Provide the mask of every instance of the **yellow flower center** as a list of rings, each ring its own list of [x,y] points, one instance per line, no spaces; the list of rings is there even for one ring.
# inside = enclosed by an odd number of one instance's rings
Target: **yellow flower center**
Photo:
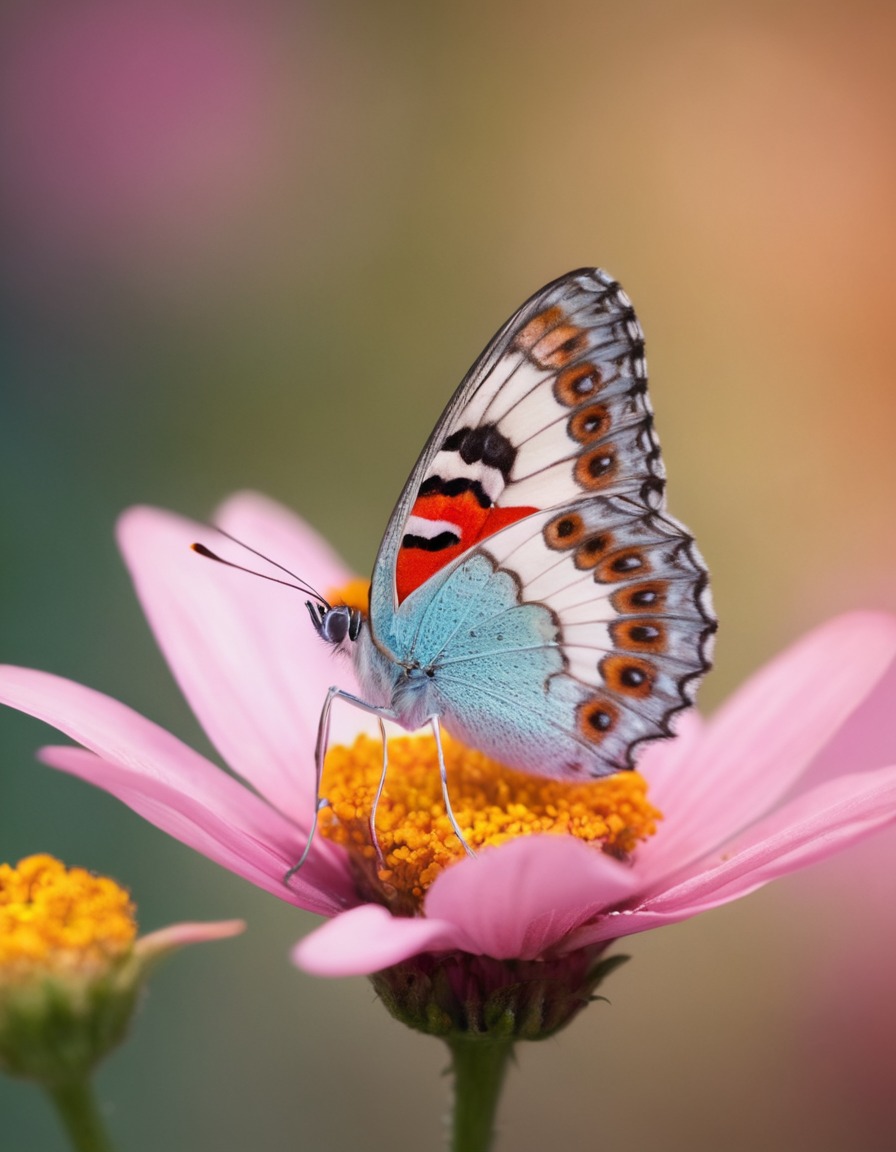
[[[360,578],[351,579],[347,584],[328,594],[328,598],[331,604],[343,604],[353,609],[358,609],[366,616],[369,610],[369,599],[370,581]]]
[[[35,855],[22,860],[16,867],[0,863],[0,983],[43,975],[89,974],[102,971],[130,951],[137,932],[133,905],[127,892],[110,879],[94,875],[82,868],[66,869],[62,863],[48,855]]]
[[[376,847],[371,840],[369,818],[382,770],[382,748],[379,739],[361,734],[351,747],[333,746],[327,755],[321,791],[331,805],[321,813],[321,834],[349,849],[359,883],[369,898],[387,902],[395,911],[413,915],[430,885],[445,867],[466,854],[448,818],[442,796],[436,747],[433,735],[402,736],[388,740],[388,773],[376,816]],[[654,833],[661,813],[648,802],[646,780],[635,771],[579,783],[555,780],[512,770],[446,736],[443,741],[451,806],[469,847],[475,851],[523,835],[542,833],[573,836],[615,856],[627,858],[637,844]]]

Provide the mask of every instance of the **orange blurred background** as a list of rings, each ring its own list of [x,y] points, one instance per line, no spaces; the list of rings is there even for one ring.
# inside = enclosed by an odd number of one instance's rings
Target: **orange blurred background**
[[[585,3],[403,4],[85,0],[5,7],[0,19],[0,210],[4,240],[0,434],[2,659],[57,671],[115,694],[208,751],[150,640],[111,540],[115,516],[131,502],[154,502],[202,518],[232,489],[256,486],[302,512],[364,572],[406,475],[445,400],[494,330],[540,284],[578,265],[601,264],[626,285],[646,331],[652,395],[670,479],[670,510],[693,528],[711,569],[722,631],[702,703],[712,709],[755,667],[811,625],[850,607],[896,608],[894,561],[896,297],[896,9],[884,3]],[[613,1005],[596,1005],[559,1040],[521,1050],[501,1111],[502,1147],[527,1152],[558,1140],[565,1148],[875,1152],[896,1140],[895,834],[734,906],[628,944],[634,959],[605,987]],[[314,921],[263,896],[149,828],[104,795],[33,764],[41,726],[10,713],[1,717],[0,858],[44,850],[111,874],[134,889],[147,930],[179,918],[248,917],[245,939],[179,958],[160,974],[132,1042],[101,1071],[100,1089],[123,1147],[157,1149],[440,1147],[444,1052],[388,1020],[364,981],[317,982],[288,967],[287,946]],[[55,1123],[33,1090],[0,1081],[5,1147],[63,1148]]]

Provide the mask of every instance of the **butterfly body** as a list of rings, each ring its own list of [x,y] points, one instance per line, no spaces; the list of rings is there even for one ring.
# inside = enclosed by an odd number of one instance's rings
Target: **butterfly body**
[[[442,576],[434,577],[397,608],[377,646],[370,628],[364,628],[353,649],[355,665],[364,698],[388,708],[399,723],[413,731],[435,715],[443,719],[451,733],[470,745],[531,770],[546,769],[548,748],[540,746],[539,731],[545,729],[541,696],[551,691],[551,679],[564,669],[556,619],[544,605],[521,602],[519,584],[509,571],[501,570],[489,556],[477,552]],[[508,696],[507,685],[515,685]]]
[[[673,716],[693,702],[697,682],[707,669],[715,626],[703,562],[688,531],[665,512],[665,477],[649,404],[641,330],[628,299],[615,281],[599,270],[582,270],[558,279],[531,298],[500,330],[449,402],[409,479],[390,520],[374,566],[368,615],[349,636],[339,620],[339,640],[352,654],[365,707],[412,730],[435,718],[460,740],[516,768],[562,778],[602,775],[632,766],[643,742],[671,735]]]

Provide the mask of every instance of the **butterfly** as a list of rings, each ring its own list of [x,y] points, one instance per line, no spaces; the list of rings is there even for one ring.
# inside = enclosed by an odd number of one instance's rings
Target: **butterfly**
[[[458,836],[467,847],[451,811],[439,736],[440,724],[461,741],[516,769],[572,781],[630,769],[645,743],[671,735],[674,716],[693,703],[698,682],[710,666],[715,621],[704,563],[688,530],[665,511],[665,475],[648,395],[643,333],[629,299],[617,282],[598,268],[566,274],[535,293],[500,329],[455,392],[425,446],[390,517],[373,569],[368,613],[322,600],[306,604],[318,634],[337,649],[350,652],[361,691],[359,697],[331,687],[322,714],[317,750],[318,796],[332,703],[337,697],[412,731],[430,723],[437,739],[445,803]]]

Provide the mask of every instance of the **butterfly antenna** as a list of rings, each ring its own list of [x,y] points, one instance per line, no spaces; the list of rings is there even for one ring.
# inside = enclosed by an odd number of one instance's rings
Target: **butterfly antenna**
[[[304,582],[297,584],[268,575],[225,559],[200,543],[195,542],[190,545],[192,550],[201,556],[226,566],[290,588],[312,596],[319,600],[323,605],[328,606],[327,601],[308,586],[302,586]]]
[[[302,591],[318,600],[324,604],[328,603],[324,597],[317,592],[313,587],[285,566],[239,539],[217,525],[213,525],[214,529],[223,536],[281,571],[296,581]]]
[[[290,583],[226,560],[201,543],[193,543],[191,546],[198,554],[222,564],[293,588],[311,596],[324,606],[329,607],[327,600],[309,584],[288,568],[247,544],[220,527],[213,525],[214,529],[229,540],[253,554],[289,576],[295,583]]]

